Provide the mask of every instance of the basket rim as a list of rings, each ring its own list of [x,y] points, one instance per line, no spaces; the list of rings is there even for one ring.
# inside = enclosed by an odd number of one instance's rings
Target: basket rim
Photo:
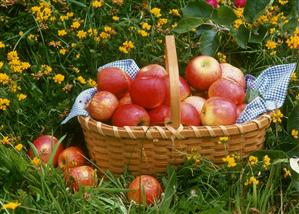
[[[97,134],[101,134],[102,136],[106,136],[120,138],[143,139],[145,138],[150,139],[170,139],[174,138],[183,139],[189,138],[208,137],[216,137],[227,136],[242,135],[251,132],[259,130],[263,130],[269,127],[271,122],[271,118],[270,113],[265,113],[256,119],[240,124],[225,125],[213,126],[186,126],[180,125],[180,127],[176,129],[170,126],[128,126],[120,127],[114,126],[95,120],[89,116],[78,116],[77,119],[84,131],[91,131]]]

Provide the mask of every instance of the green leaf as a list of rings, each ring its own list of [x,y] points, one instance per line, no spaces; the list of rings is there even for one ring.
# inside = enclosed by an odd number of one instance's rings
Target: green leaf
[[[249,41],[247,42],[251,43],[262,44],[267,33],[267,28],[264,26],[262,26],[255,30],[252,30],[250,33]]]
[[[174,30],[174,32],[179,33],[179,34],[188,32],[206,22],[204,20],[203,18],[193,17],[183,17],[179,22],[177,26]]]
[[[239,31],[232,32],[232,35],[237,43],[239,47],[243,48],[244,50],[246,47],[249,39],[250,31],[243,25],[241,25],[238,30]]]
[[[214,17],[213,17],[216,23],[222,25],[230,26],[234,21],[237,18],[232,8],[230,7],[224,6],[220,6],[222,7],[217,8]]]
[[[207,18],[211,17],[212,14],[214,9],[204,1],[200,0],[202,1],[191,2],[184,8],[182,8],[183,15],[187,17],[187,16],[196,17],[202,17]]]
[[[299,104],[297,105],[296,105],[292,111],[288,116],[288,119],[287,128],[290,133],[292,129],[294,129],[299,130]]]
[[[264,13],[264,12],[273,2],[273,0],[250,0],[249,2],[248,0],[244,9],[244,16],[247,21],[253,23],[260,15]]]
[[[277,159],[281,159],[288,158],[288,155],[284,152],[280,150],[258,150],[260,151],[256,151],[252,153],[251,154],[251,155],[256,156],[261,160],[262,160],[265,155],[267,155],[273,160]]]
[[[175,169],[171,166],[169,165],[167,168],[167,179],[165,178],[163,178],[163,183],[165,187],[164,196],[161,203],[160,209],[162,212],[163,213],[169,213],[170,208],[172,200],[176,193],[177,183],[177,179]]]
[[[214,30],[208,30],[203,32],[202,33],[200,39],[200,52],[205,55],[214,56],[219,46],[219,42],[217,36],[217,32]]]

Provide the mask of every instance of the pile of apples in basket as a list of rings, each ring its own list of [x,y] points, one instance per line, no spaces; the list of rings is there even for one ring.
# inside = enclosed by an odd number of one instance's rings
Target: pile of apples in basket
[[[168,73],[163,66],[156,64],[149,64],[138,71],[136,77],[133,79],[124,71],[116,67],[107,67],[100,70],[97,75],[97,91],[89,102],[87,103],[86,108],[92,118],[105,123],[120,127],[127,126],[163,126],[169,122],[171,113],[170,108],[170,82]],[[184,77],[179,76],[179,92],[181,124],[186,126],[215,125],[226,125],[235,124],[238,117],[245,107],[245,81],[243,72],[238,68],[228,63],[221,63],[211,56],[200,55],[190,60],[187,64]]]

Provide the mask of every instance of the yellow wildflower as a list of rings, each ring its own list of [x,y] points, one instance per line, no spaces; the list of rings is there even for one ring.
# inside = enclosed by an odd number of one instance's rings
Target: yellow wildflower
[[[110,36],[110,34],[105,32],[101,32],[99,35],[100,38],[105,39],[109,38]]]
[[[270,34],[274,34],[276,32],[276,28],[270,28],[269,32]]]
[[[38,166],[39,166],[41,162],[39,158],[38,157],[34,157],[31,161],[33,165]]]
[[[291,132],[292,137],[296,139],[298,139],[298,130],[294,129],[292,129]]]
[[[27,95],[22,93],[21,93],[17,95],[18,100],[21,101],[26,99],[27,97]]]
[[[109,26],[104,26],[104,31],[108,33],[112,32],[112,28]]]
[[[2,137],[1,143],[5,145],[8,144],[9,144],[10,140],[8,136],[3,136],[3,139]]]
[[[80,39],[82,39],[86,38],[87,34],[88,33],[83,30],[81,30],[77,33],[77,37]]]
[[[119,21],[120,18],[117,16],[112,16],[112,19],[115,21]]]
[[[62,29],[63,30],[58,30],[58,36],[64,37],[63,36],[67,35],[67,34],[66,30]]]
[[[172,9],[169,11],[169,15],[170,14],[174,16],[180,17],[181,16],[178,9]]]
[[[0,49],[3,48],[5,48],[5,44],[1,41],[0,42]]]
[[[228,142],[229,141],[229,137],[227,136],[222,136],[224,137],[219,137],[218,140],[218,144],[224,144]]]
[[[286,169],[288,168],[283,168],[284,173],[283,177],[284,175],[284,178],[286,178],[290,176],[291,176],[291,174],[290,170]]]
[[[139,35],[140,34],[142,37],[146,37],[150,34],[144,30],[139,30],[137,31]]]
[[[67,51],[67,49],[63,48],[62,47],[59,51],[59,52],[61,55],[65,55]]]
[[[67,14],[67,18],[68,16],[70,18],[74,16],[74,13],[72,12],[67,12],[66,16]]]
[[[23,147],[23,145],[21,144],[17,144],[15,147],[15,148],[17,151],[21,151]]]
[[[96,80],[95,82],[94,80],[89,78],[87,81],[87,84],[92,87],[95,87],[97,83],[96,84]]]
[[[144,21],[141,25],[142,29],[146,30],[150,30],[151,29],[151,25],[145,22]]]
[[[90,28],[86,31],[89,33],[89,36],[97,36],[98,31],[97,33],[97,29],[93,28]]]
[[[37,41],[38,40],[38,36],[37,35],[29,34],[27,38],[29,39],[27,40],[33,41]]]
[[[278,2],[282,5],[284,5],[288,3],[288,0],[278,0]]]
[[[151,13],[156,17],[160,17],[161,15],[161,9],[159,8],[155,8],[157,7],[153,8],[150,10],[150,14]]]
[[[118,5],[122,5],[124,1],[125,0],[112,0],[113,3]]]
[[[219,62],[223,63],[227,62],[227,56],[224,54],[220,52],[218,52],[217,55]]]
[[[6,98],[0,98],[0,110],[4,110],[3,111],[7,109],[7,108],[10,104],[10,100],[9,100]]]
[[[52,72],[52,68],[48,65],[43,64],[42,66],[41,64],[41,70],[40,71],[45,75],[47,75],[51,73]]]
[[[270,157],[267,155],[265,155],[263,159],[263,166],[265,169],[269,169],[268,168],[271,163],[270,164],[271,160]]]
[[[78,29],[80,26],[81,25],[79,21],[74,21],[71,26],[71,28],[76,29]]]
[[[4,64],[1,60],[0,63],[0,70],[1,70]]]
[[[66,15],[61,15],[60,18],[61,21],[64,21],[69,19],[70,18]]]
[[[291,80],[294,81],[297,79],[297,75],[296,72],[293,72],[291,76]]]
[[[266,45],[267,49],[275,49],[277,47],[277,43],[275,41],[269,40],[266,42]]]
[[[243,20],[239,18],[240,19],[237,19],[235,20],[233,26],[235,26],[233,27],[237,29],[245,22]]]
[[[157,27],[158,25],[159,27],[164,25],[167,24],[168,20],[165,18],[160,18],[158,21]]]
[[[131,41],[126,41],[122,44],[123,45],[119,47],[119,51],[125,53],[125,54],[129,53],[129,52],[133,47],[134,49],[134,43]]]
[[[53,79],[55,83],[61,84],[64,80],[65,79],[64,75],[60,74],[58,74],[54,76]]]
[[[299,93],[298,93],[295,98],[297,100],[299,100]]]
[[[80,58],[80,53],[79,53],[74,56],[78,59]]]
[[[92,2],[92,7],[97,8],[98,8],[102,7],[104,3],[102,2],[104,1],[100,1],[94,0]]]
[[[2,209],[13,209],[13,210],[20,206],[21,204],[22,203],[14,202],[10,202],[2,205]]]
[[[283,115],[279,109],[278,109],[274,111],[271,116],[272,116],[272,122],[275,123],[281,123],[282,122],[281,118],[283,118]]]
[[[50,41],[49,44],[49,46],[52,46],[56,48],[57,47],[61,46],[61,41]]]
[[[235,15],[239,18],[243,17],[244,8],[238,8],[234,9],[234,11]]]
[[[52,13],[51,6],[49,3],[45,2],[42,2],[38,5],[40,6],[33,6],[31,9],[31,11],[35,17],[35,18],[38,22],[42,22],[47,21],[50,17]]]
[[[249,156],[248,161],[251,166],[252,164],[252,166],[257,164],[258,162],[258,158],[255,156],[251,156],[253,155]]]
[[[15,60],[19,60],[18,54],[17,51],[10,51],[9,53],[8,51],[7,58],[10,62],[11,61]]]
[[[224,163],[225,162],[226,162],[228,167],[231,168],[235,167],[237,164],[234,157],[233,157],[229,155],[226,156],[226,157],[222,159]]]
[[[259,184],[259,180],[258,180],[253,176],[252,176],[248,179],[247,180],[244,184],[245,186],[253,184],[254,185],[258,185]]]
[[[24,32],[23,31],[19,31],[18,35],[21,36],[23,36]]]
[[[10,78],[9,77],[8,75],[4,73],[0,73],[0,83],[4,85],[9,83]]]
[[[86,80],[81,76],[78,76],[77,79],[81,84],[86,84]]]

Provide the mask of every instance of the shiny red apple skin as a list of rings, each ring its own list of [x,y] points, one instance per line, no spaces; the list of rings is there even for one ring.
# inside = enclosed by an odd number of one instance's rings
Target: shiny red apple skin
[[[94,95],[90,101],[87,106],[87,110],[90,114],[91,117],[96,120],[104,122],[110,120],[114,112],[118,106],[119,102],[117,98],[113,93],[106,91],[99,91],[94,94]]]
[[[40,158],[43,163],[48,163],[49,160],[52,152],[53,152],[54,148],[54,146],[58,144],[58,141],[56,137],[49,135],[41,135],[34,139],[34,141],[32,142],[37,151]],[[61,153],[63,150],[63,146],[64,145],[60,144],[57,149],[55,155],[53,159],[53,166],[55,166],[56,167],[58,163],[58,158]],[[30,158],[34,158],[34,156],[35,156],[32,148],[31,147],[28,151],[28,154]]]
[[[66,169],[84,165],[86,162],[85,158],[84,157],[84,152],[79,147],[75,146],[70,146],[62,151],[59,156],[58,161],[58,167],[64,170]]]
[[[244,103],[237,106],[237,117],[238,119],[240,115],[246,107],[248,105]]]
[[[179,76],[179,85],[180,101],[182,101],[187,97],[191,95],[191,91],[190,87],[186,81],[183,77]],[[164,77],[165,84],[166,88],[166,94],[164,102],[165,105],[170,105],[170,80],[168,75]]]
[[[141,68],[137,73],[135,78],[137,78],[145,76],[154,76],[161,77],[161,78],[167,75],[167,72],[164,67],[158,64],[150,64]]]
[[[115,67],[108,67],[101,69],[97,74],[97,90],[100,91],[108,91],[112,93],[118,98],[120,98],[124,96],[128,91],[130,87],[131,82],[131,78],[130,77],[126,72],[119,68]]]
[[[197,90],[207,90],[213,82],[214,82],[221,77],[221,70],[219,62],[214,58],[210,56],[203,55],[192,58],[188,63],[185,71],[186,79],[190,86]]]
[[[153,205],[155,201],[159,200],[160,197],[163,190],[160,183],[159,182],[155,177],[148,175],[140,175],[135,178],[129,185],[129,189],[128,196],[129,201],[134,201],[138,204]]]
[[[244,73],[238,68],[228,63],[220,63],[220,67],[221,67],[222,74],[221,78],[223,78],[231,80],[235,82],[241,86],[241,87],[245,89],[246,86]]]
[[[136,78],[132,81],[131,86],[129,91],[131,96],[132,103],[135,104],[139,105],[147,109],[152,109],[159,106],[164,102],[166,94],[166,87],[163,78],[158,77],[154,76],[145,76],[137,78]]]
[[[76,167],[72,168],[69,168],[69,169],[65,171],[64,178],[66,182],[73,190],[75,192],[79,190],[79,186],[88,186],[92,187],[96,186],[98,181],[97,177],[96,172],[92,167],[85,165]]]
[[[246,6],[246,0],[235,0],[234,3],[235,6],[239,8],[242,8]]]
[[[237,117],[237,107],[231,100],[221,97],[212,97],[208,99],[207,99],[203,106],[200,117],[201,117],[202,126],[203,125],[209,126],[218,125],[228,125],[235,124]]]
[[[127,92],[123,97],[119,99],[119,105],[129,104],[133,104],[132,103],[131,97],[129,92]]]
[[[170,121],[170,112],[171,114],[170,107],[166,105],[162,105],[148,111],[150,118],[150,125],[154,125],[163,126]]]
[[[199,96],[190,96],[188,97],[183,101],[186,102],[192,105],[197,111],[200,116],[201,110],[202,108],[204,103],[206,100],[206,99]]]
[[[180,108],[181,124],[185,125],[186,126],[197,126],[201,125],[200,114],[199,116],[198,112],[195,107],[188,103],[183,101],[183,102],[180,103]]]
[[[125,104],[119,106],[114,113],[112,117],[112,125],[115,126],[121,127],[126,126],[137,126],[141,125],[146,126],[150,125],[150,118],[147,111],[142,107],[135,104]]]
[[[229,99],[230,99],[237,105],[244,103],[245,98],[246,94],[244,89],[241,86],[230,80],[222,78],[214,82],[209,88],[208,93],[209,97],[223,97]]]

